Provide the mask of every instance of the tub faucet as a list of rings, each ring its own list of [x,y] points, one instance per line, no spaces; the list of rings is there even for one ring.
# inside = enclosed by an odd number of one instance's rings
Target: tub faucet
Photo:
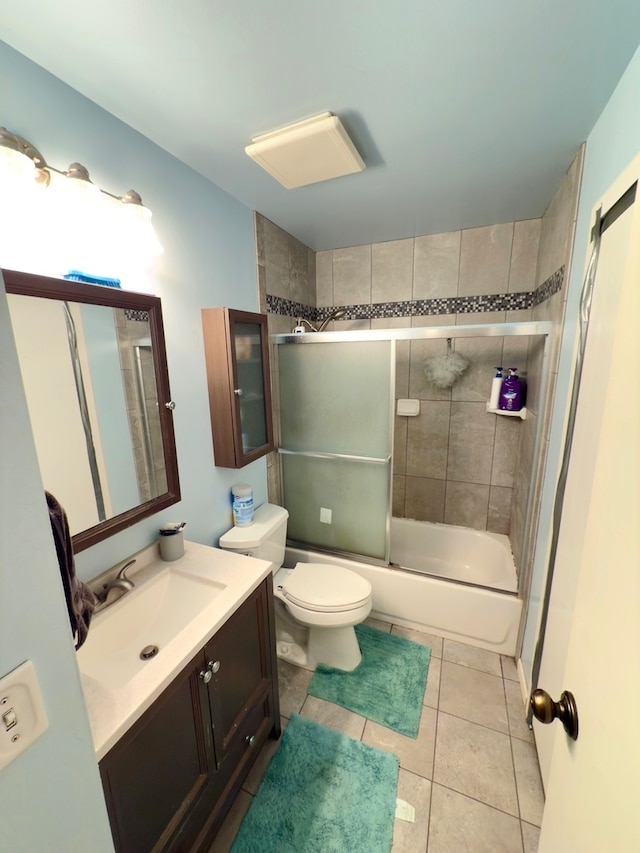
[[[135,588],[134,582],[127,577],[126,572],[136,561],[135,558],[128,561],[118,572],[115,578],[103,586],[103,591],[96,594],[98,601],[97,611],[104,609],[127,593]],[[116,592],[120,594],[115,595]]]

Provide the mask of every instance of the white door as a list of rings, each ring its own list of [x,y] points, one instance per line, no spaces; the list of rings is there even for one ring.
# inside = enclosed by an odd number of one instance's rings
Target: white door
[[[536,738],[541,748],[541,766],[545,765],[544,739],[548,736],[551,749],[546,785],[547,796],[539,847],[540,853],[640,852],[640,566],[640,191],[636,200],[603,234],[556,560],[556,574],[578,572],[579,579],[574,609],[563,616],[570,626],[568,649],[558,644],[552,623],[546,635],[539,685],[557,699],[564,688],[575,695],[579,719],[579,736],[576,742],[569,738],[558,719],[545,728],[536,723]],[[639,156],[601,200],[604,215],[639,177]],[[562,684],[544,682],[560,669],[567,656]]]

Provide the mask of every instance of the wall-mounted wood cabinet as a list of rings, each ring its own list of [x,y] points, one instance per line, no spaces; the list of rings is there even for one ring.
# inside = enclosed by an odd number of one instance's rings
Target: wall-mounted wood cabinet
[[[274,637],[273,596],[270,576],[239,608],[152,705],[100,762],[100,770],[116,851],[120,853],[202,853],[209,850],[214,837],[267,736],[279,737],[280,724]]]
[[[208,308],[202,310],[204,342],[215,464],[222,467],[240,468],[273,450],[272,410],[267,323],[267,316],[228,308]]]

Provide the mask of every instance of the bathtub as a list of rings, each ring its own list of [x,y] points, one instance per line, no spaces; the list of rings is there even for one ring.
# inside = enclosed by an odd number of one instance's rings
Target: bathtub
[[[285,565],[291,567],[300,562],[328,563],[345,566],[369,580],[373,590],[373,604],[372,617],[406,627],[420,630],[510,656],[515,656],[518,631],[522,610],[522,602],[516,595],[516,573],[507,537],[458,527],[399,519],[392,519],[391,562],[399,565],[379,566],[300,548],[286,547]],[[420,573],[425,571],[444,573],[449,580]],[[501,589],[486,588],[498,584],[504,585]]]

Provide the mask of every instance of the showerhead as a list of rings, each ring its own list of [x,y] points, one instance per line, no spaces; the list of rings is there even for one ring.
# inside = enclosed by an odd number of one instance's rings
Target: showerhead
[[[332,320],[339,319],[345,316],[347,312],[346,309],[337,309],[332,312],[322,322],[316,331],[321,332],[325,330],[327,326]]]

